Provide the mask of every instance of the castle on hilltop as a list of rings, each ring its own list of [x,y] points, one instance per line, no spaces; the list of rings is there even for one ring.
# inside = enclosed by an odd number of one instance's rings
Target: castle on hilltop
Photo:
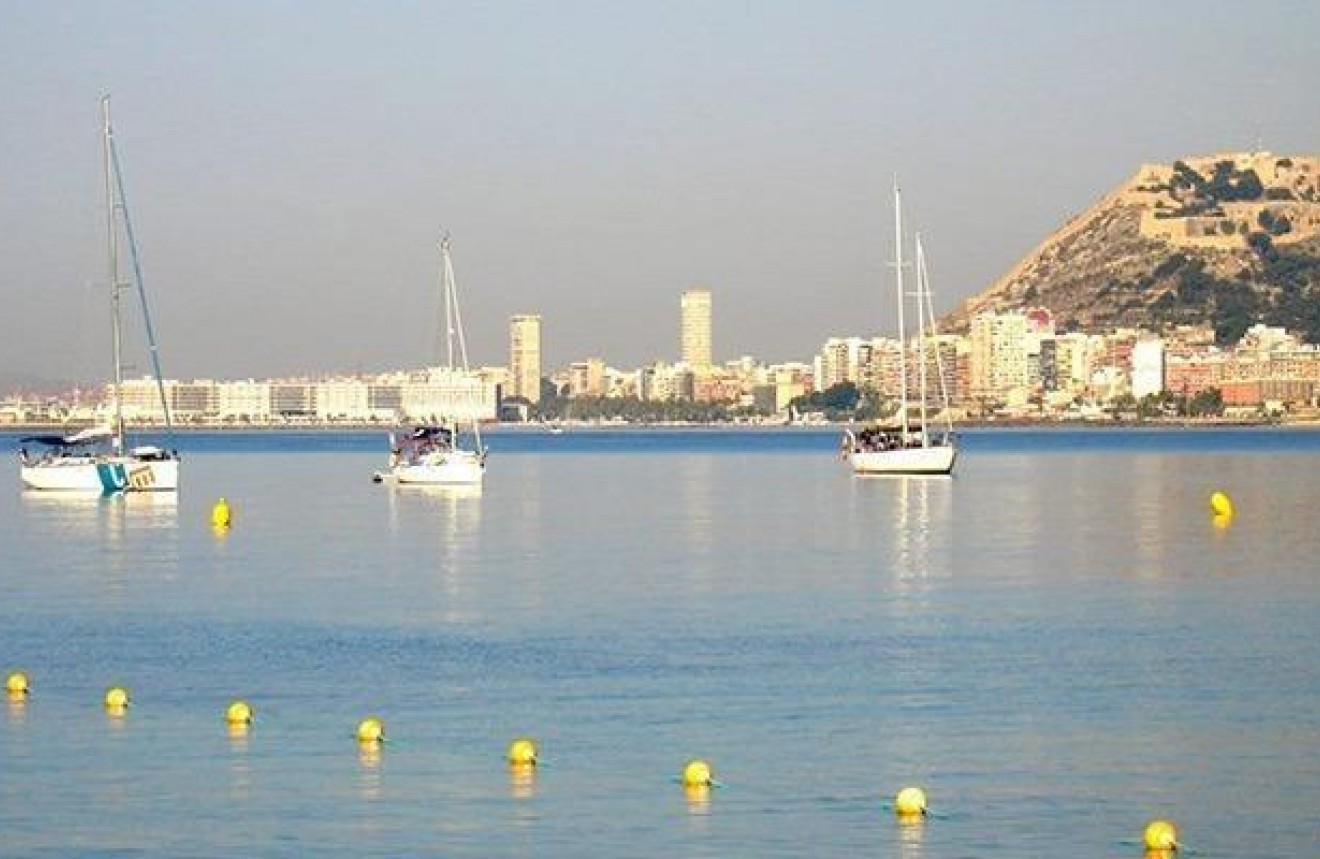
[[[1146,164],[1114,194],[1113,202],[1141,208],[1140,235],[1181,247],[1232,250],[1247,247],[1252,233],[1267,233],[1276,245],[1306,240],[1320,234],[1320,157],[1277,157],[1266,150],[1207,156],[1176,161],[1173,165]]]

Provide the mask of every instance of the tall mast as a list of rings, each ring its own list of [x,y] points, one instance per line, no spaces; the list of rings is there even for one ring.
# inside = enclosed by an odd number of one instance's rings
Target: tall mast
[[[927,322],[923,300],[926,284],[926,273],[924,252],[919,232],[915,235],[916,269],[916,290],[915,295],[918,319],[917,342],[917,358],[919,362],[918,372],[920,399],[920,427],[923,448],[928,446],[927,419],[927,357],[925,331]]]
[[[903,273],[901,195],[896,175],[893,186],[895,219],[895,258],[897,309],[897,330],[900,347],[900,380],[901,426],[902,436],[905,442],[909,429],[907,409],[907,380],[906,375],[907,349],[904,319],[904,309],[905,297],[903,279]]]
[[[453,284],[453,272],[450,254],[450,237],[448,232],[442,232],[440,243],[442,267],[441,265],[442,297],[444,305],[444,318],[446,338],[446,368],[452,371],[454,367],[454,350],[455,330]]]
[[[133,280],[131,285],[135,286],[155,382],[164,420],[166,434],[173,445],[171,412],[165,389],[158,347],[146,294],[139,253],[129,211],[120,163],[109,120],[108,95],[104,100],[106,119],[108,159],[108,172],[112,172],[113,190],[113,202],[112,211],[122,224],[128,247]],[[118,252],[116,248],[115,253],[115,278],[118,279]],[[113,229],[117,230],[116,218],[112,215]],[[131,284],[123,283],[122,288]]]
[[[122,401],[122,347],[120,301],[119,256],[117,226],[117,200],[114,189],[113,133],[110,118],[109,95],[102,98],[103,128],[103,143],[108,262],[111,297],[112,335],[114,371],[113,381],[114,417],[114,448],[121,453],[124,447],[124,431]]]
[[[450,235],[444,231],[440,244],[442,255],[442,277],[445,311],[447,366],[449,370],[452,384],[453,372],[460,367],[455,364],[455,343],[465,383],[468,379],[469,367],[465,338],[457,294],[457,286],[450,251]],[[479,426],[479,420],[472,419],[473,434],[478,452],[482,450]]]
[[[930,278],[923,252],[921,256],[920,269],[924,306],[932,348],[940,395],[940,402],[946,435],[951,436],[953,430],[951,413],[949,407],[949,397],[945,379],[945,370],[937,336]]]
[[[450,251],[450,237],[447,232],[442,235],[441,244],[443,273],[442,277],[445,297],[446,334],[447,338],[447,366],[451,369],[461,369],[465,372],[469,369],[465,338],[457,293],[457,286]],[[455,362],[455,344],[457,344],[458,363]]]

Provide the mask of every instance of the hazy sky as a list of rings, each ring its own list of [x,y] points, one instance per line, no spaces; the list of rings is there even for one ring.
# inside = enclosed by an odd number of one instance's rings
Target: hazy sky
[[[890,177],[900,175],[910,223],[924,232],[939,311],[986,286],[1048,233],[1147,162],[1257,146],[1288,154],[1320,151],[1320,4],[1312,2],[718,2],[241,2],[0,2],[0,378],[103,379],[108,358],[98,114],[100,94],[112,92],[115,126],[167,376],[224,378],[414,366],[433,359],[439,230],[449,229],[473,361],[506,363],[508,316],[540,312],[547,366],[600,355],[620,368],[677,356],[679,292],[697,284],[713,290],[716,358],[809,359],[827,336],[889,331]]]

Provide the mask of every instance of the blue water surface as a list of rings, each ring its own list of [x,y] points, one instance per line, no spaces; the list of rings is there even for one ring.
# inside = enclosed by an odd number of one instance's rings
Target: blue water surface
[[[0,491],[0,668],[28,670],[35,691],[0,720],[0,828],[5,856],[805,856],[1134,856],[1146,821],[1168,816],[1200,856],[1314,856],[1320,788],[1320,540],[1313,525],[1320,434],[1286,429],[968,429],[954,478],[856,479],[837,459],[837,430],[634,430],[492,431],[487,482],[479,491],[407,490],[370,482],[385,457],[385,433],[179,433],[184,488],[174,497],[67,498],[20,491],[14,465],[9,492]],[[935,813],[921,825],[900,825],[885,805],[907,783],[925,787]],[[545,764],[531,779],[509,771],[501,759],[509,741],[526,734],[539,740]],[[724,786],[690,797],[676,781],[684,762],[706,756]],[[235,696],[252,701],[258,719],[246,736],[229,736],[221,714]],[[369,713],[383,717],[390,740],[378,752],[358,748],[353,727]],[[108,718],[98,702],[109,683],[128,685],[135,701],[124,718]],[[220,495],[234,507],[234,528],[213,533],[208,511]],[[1213,521],[1207,498],[1219,489],[1235,502],[1231,521]]]

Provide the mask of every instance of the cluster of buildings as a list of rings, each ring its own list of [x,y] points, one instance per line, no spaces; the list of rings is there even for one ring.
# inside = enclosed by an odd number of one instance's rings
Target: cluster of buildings
[[[1165,394],[1189,398],[1214,389],[1228,408],[1279,412],[1316,406],[1320,383],[1320,352],[1281,329],[1255,325],[1234,348],[1218,348],[1209,329],[1187,328],[1160,335],[1133,329],[1100,334],[1057,331],[1050,311],[1040,308],[977,315],[966,335],[941,335],[905,344],[887,337],[830,337],[811,361],[767,364],[750,357],[716,364],[713,349],[713,301],[708,289],[691,289],[680,295],[679,360],[620,371],[596,356],[545,374],[541,359],[541,317],[530,313],[510,319],[508,365],[467,371],[434,367],[367,375],[261,380],[127,380],[120,389],[121,409],[130,421],[148,423],[164,421],[163,397],[175,422],[213,425],[352,424],[451,419],[526,420],[534,416],[543,396],[718,403],[781,421],[796,398],[846,383],[881,399],[897,398],[905,372],[908,392],[924,388],[934,404],[947,398],[959,416],[1088,417],[1121,400]],[[98,420],[113,406],[113,387],[104,391],[35,400],[16,397],[0,402],[0,424]]]
[[[941,335],[928,342],[925,359],[892,339],[831,338],[816,361],[816,386],[848,381],[886,396],[896,396],[905,367],[909,392],[914,389],[917,372],[939,380],[951,403],[965,416],[1089,417],[1129,398],[1138,401],[1151,397],[1190,399],[1217,390],[1227,410],[1280,413],[1315,408],[1320,391],[1320,350],[1279,328],[1256,324],[1233,347],[1216,347],[1213,329],[1189,326],[1159,334],[1132,328],[1099,333],[1057,331],[1050,311],[1038,307],[1021,311],[984,313],[973,317],[967,335]]]

